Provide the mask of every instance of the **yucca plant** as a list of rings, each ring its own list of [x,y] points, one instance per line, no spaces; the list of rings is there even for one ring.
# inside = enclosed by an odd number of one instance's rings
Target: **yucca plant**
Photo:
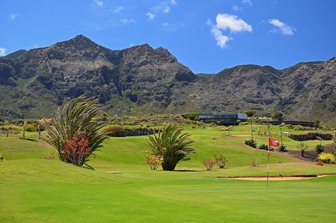
[[[106,137],[105,134],[100,131],[103,126],[103,124],[97,121],[97,117],[100,115],[100,111],[97,107],[97,101],[92,98],[85,99],[83,96],[75,99],[65,101],[57,110],[55,116],[52,120],[52,126],[48,122],[46,125],[47,134],[43,139],[57,150],[60,158],[62,161],[72,163],[77,166],[81,166],[87,162],[90,155],[95,151]]]
[[[174,170],[179,161],[184,160],[188,160],[187,155],[195,152],[191,146],[193,142],[190,138],[190,133],[183,133],[181,128],[174,124],[170,124],[165,126],[162,130],[157,133],[153,135],[149,136],[149,140],[148,144],[151,149],[151,153],[154,155],[162,158],[161,167],[162,165],[163,170],[167,170],[171,171]]]
[[[302,143],[300,143],[296,146],[299,151],[301,152],[301,156],[304,157],[304,155],[305,151],[309,149],[309,145],[304,143],[303,141]]]
[[[335,155],[331,153],[327,153],[324,152],[320,153],[317,159],[318,160],[319,160],[325,163],[334,163],[336,158],[335,159]]]

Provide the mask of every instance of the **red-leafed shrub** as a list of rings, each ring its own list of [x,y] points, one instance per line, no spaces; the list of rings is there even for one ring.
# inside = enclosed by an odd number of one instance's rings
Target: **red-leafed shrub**
[[[316,163],[316,165],[320,166],[324,166],[324,164],[321,160],[317,160]]]
[[[215,163],[216,165],[216,160],[210,159],[206,160],[204,160],[203,163],[205,166],[207,170],[207,171],[211,171],[214,165]]]
[[[93,149],[89,146],[89,142],[88,139],[84,136],[79,135],[75,135],[72,139],[66,141],[63,146],[63,149],[60,154],[62,157],[62,159],[72,163],[73,164],[78,166],[82,166],[86,161],[87,157],[91,154],[92,150]]]

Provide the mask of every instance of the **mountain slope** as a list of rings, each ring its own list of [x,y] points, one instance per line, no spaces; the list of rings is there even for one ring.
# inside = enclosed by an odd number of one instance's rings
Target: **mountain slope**
[[[48,47],[34,49],[27,51],[21,50],[0,58],[0,116],[7,118],[16,118],[50,116],[53,109],[67,98],[77,97],[83,94],[89,97],[96,97],[109,114],[131,114],[157,112],[164,112],[173,113],[190,111],[211,112],[235,112],[250,109],[258,110],[260,114],[277,110],[283,111],[289,118],[306,119],[322,119],[331,123],[336,122],[334,115],[336,111],[336,93],[333,89],[336,85],[336,58],[323,62],[301,63],[283,70],[277,70],[269,66],[243,65],[224,70],[214,75],[195,75],[190,69],[178,62],[176,58],[167,50],[163,48],[154,49],[147,44],[136,46],[123,50],[113,50],[100,46],[84,36],[80,35],[70,40],[58,43]]]

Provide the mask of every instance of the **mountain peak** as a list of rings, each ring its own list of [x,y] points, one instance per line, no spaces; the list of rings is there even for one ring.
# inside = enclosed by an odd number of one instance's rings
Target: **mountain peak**
[[[93,47],[99,46],[97,44],[87,37],[81,34],[80,34],[69,40],[57,43],[56,46],[64,47],[73,46],[77,48],[81,48],[83,49]]]

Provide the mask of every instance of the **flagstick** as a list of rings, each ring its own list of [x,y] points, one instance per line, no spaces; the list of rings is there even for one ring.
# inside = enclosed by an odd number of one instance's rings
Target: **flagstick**
[[[268,125],[268,133],[269,137],[268,142],[268,150],[267,154],[268,158],[267,163],[267,189],[269,185],[269,161],[270,153],[269,155],[270,147],[270,125]]]

